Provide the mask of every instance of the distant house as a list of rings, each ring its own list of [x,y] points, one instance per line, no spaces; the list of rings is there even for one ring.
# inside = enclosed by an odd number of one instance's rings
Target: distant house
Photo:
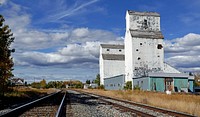
[[[89,85],[90,84],[84,84],[84,88],[83,86],[84,89],[88,89]]]
[[[93,83],[89,85],[91,88],[97,88],[98,86],[98,84]]]
[[[11,78],[11,83],[12,85],[16,85],[20,86],[24,85],[24,79],[20,78],[13,78],[12,80]]]
[[[84,84],[84,88],[83,86],[84,89],[93,88],[97,88],[98,86],[98,84],[92,83],[90,84]]]

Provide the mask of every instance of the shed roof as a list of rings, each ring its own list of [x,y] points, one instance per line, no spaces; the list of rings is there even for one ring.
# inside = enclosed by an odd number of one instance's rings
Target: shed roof
[[[117,49],[124,49],[124,45],[120,45],[110,44],[101,44],[100,46],[103,48]]]
[[[128,9],[128,13],[131,15],[135,15],[146,16],[153,16],[160,17],[160,14],[156,12],[140,12],[129,10]]]
[[[106,60],[115,60],[124,61],[125,59],[125,55],[117,54],[102,54],[103,59]]]
[[[157,72],[153,73],[149,73],[148,76],[153,77],[173,77],[184,78],[188,78],[189,76],[189,74],[185,73],[164,73],[160,72]]]
[[[162,31],[144,31],[134,30],[130,30],[131,36],[134,37],[143,38],[158,39],[164,39],[164,37],[161,32]]]

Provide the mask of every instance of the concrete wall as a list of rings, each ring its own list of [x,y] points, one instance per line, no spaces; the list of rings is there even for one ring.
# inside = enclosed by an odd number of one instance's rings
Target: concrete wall
[[[125,65],[124,60],[114,60],[117,58],[113,58],[114,59],[112,60],[108,60],[104,58],[103,59],[103,54],[106,55],[123,55],[124,57],[124,46],[122,45],[106,44],[102,44],[100,47],[100,55],[99,60],[100,76],[100,84],[103,85],[104,85],[104,78],[107,78],[119,75],[124,74],[125,69]],[[112,59],[112,57],[110,58],[107,59]]]
[[[132,81],[133,75],[133,61],[134,63],[132,54],[133,53],[133,49],[131,48],[132,46],[132,41],[133,41],[129,30],[127,30],[125,36],[125,42],[124,40],[125,46],[125,79],[126,83],[128,81]]]
[[[104,67],[103,71],[104,73],[104,78],[108,78],[119,75],[124,74],[125,69],[123,68],[125,68],[124,61],[110,60],[105,60],[103,61]]]
[[[125,79],[124,75],[121,75],[117,76],[109,78],[105,78],[104,81],[104,86],[106,90],[122,90],[124,87],[125,83]]]
[[[126,29],[129,30],[129,29],[134,30],[142,29],[143,31],[143,21],[146,20],[147,20],[148,26],[150,30],[156,31],[160,31],[160,17],[158,14],[157,16],[153,14],[155,13],[140,13],[138,12],[134,13],[130,13],[130,11],[127,11],[126,16]]]
[[[100,84],[103,85],[104,83],[104,77],[103,66],[104,66],[103,62],[102,51],[102,47],[100,45],[100,52],[99,59],[99,63],[100,77]]]
[[[143,67],[147,69],[163,70],[164,64],[163,65],[164,57],[164,53],[163,48],[159,49],[157,48],[158,44],[164,45],[163,44],[163,40],[161,39],[157,39],[139,38],[132,38],[133,41],[132,46],[133,52],[132,50],[132,55],[134,60],[132,60],[133,62],[134,69],[140,69],[140,67]]]
[[[150,12],[141,12],[127,11],[126,16],[126,23],[125,44],[125,77],[126,81],[132,81],[132,78],[136,76],[136,77],[140,75],[137,74],[142,74],[139,72],[150,71],[159,71],[164,69],[164,56],[163,41],[163,37],[161,32],[160,31],[160,15],[156,13]],[[145,21],[146,21],[147,28],[144,27]],[[161,46],[161,48],[159,47],[157,46]]]

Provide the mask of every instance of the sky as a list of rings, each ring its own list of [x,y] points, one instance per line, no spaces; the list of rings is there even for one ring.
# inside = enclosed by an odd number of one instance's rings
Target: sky
[[[140,12],[147,11],[158,12],[161,16],[161,30],[164,36],[164,41],[165,61],[179,70],[183,72],[200,72],[200,0],[118,0],[0,0],[0,13],[5,17],[5,24],[9,25],[15,38],[11,48],[15,48],[16,52],[12,54],[15,66],[13,72],[16,77],[24,78],[29,83],[44,79],[47,81],[79,80],[84,82],[88,79],[91,80],[96,78],[96,76],[99,72],[99,44],[104,43],[110,43],[123,44],[125,31],[125,15],[127,10],[142,11]]]

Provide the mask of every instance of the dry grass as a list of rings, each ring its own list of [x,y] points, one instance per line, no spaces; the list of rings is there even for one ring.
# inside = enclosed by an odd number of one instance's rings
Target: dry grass
[[[200,116],[200,96],[195,95],[183,94],[177,94],[167,95],[164,93],[151,92],[143,91],[114,91],[96,90],[92,89],[90,90],[88,89],[83,91],[91,92],[96,94],[108,96],[117,98],[122,99],[124,99],[136,102],[143,103],[154,106],[159,107],[165,108],[177,111],[188,113],[196,116]]]
[[[39,94],[48,94],[52,93],[56,91],[57,90],[52,88],[48,89],[39,89],[28,87],[13,87],[12,90],[14,90],[10,92],[6,92],[5,95],[7,97],[27,97],[30,93]]]

